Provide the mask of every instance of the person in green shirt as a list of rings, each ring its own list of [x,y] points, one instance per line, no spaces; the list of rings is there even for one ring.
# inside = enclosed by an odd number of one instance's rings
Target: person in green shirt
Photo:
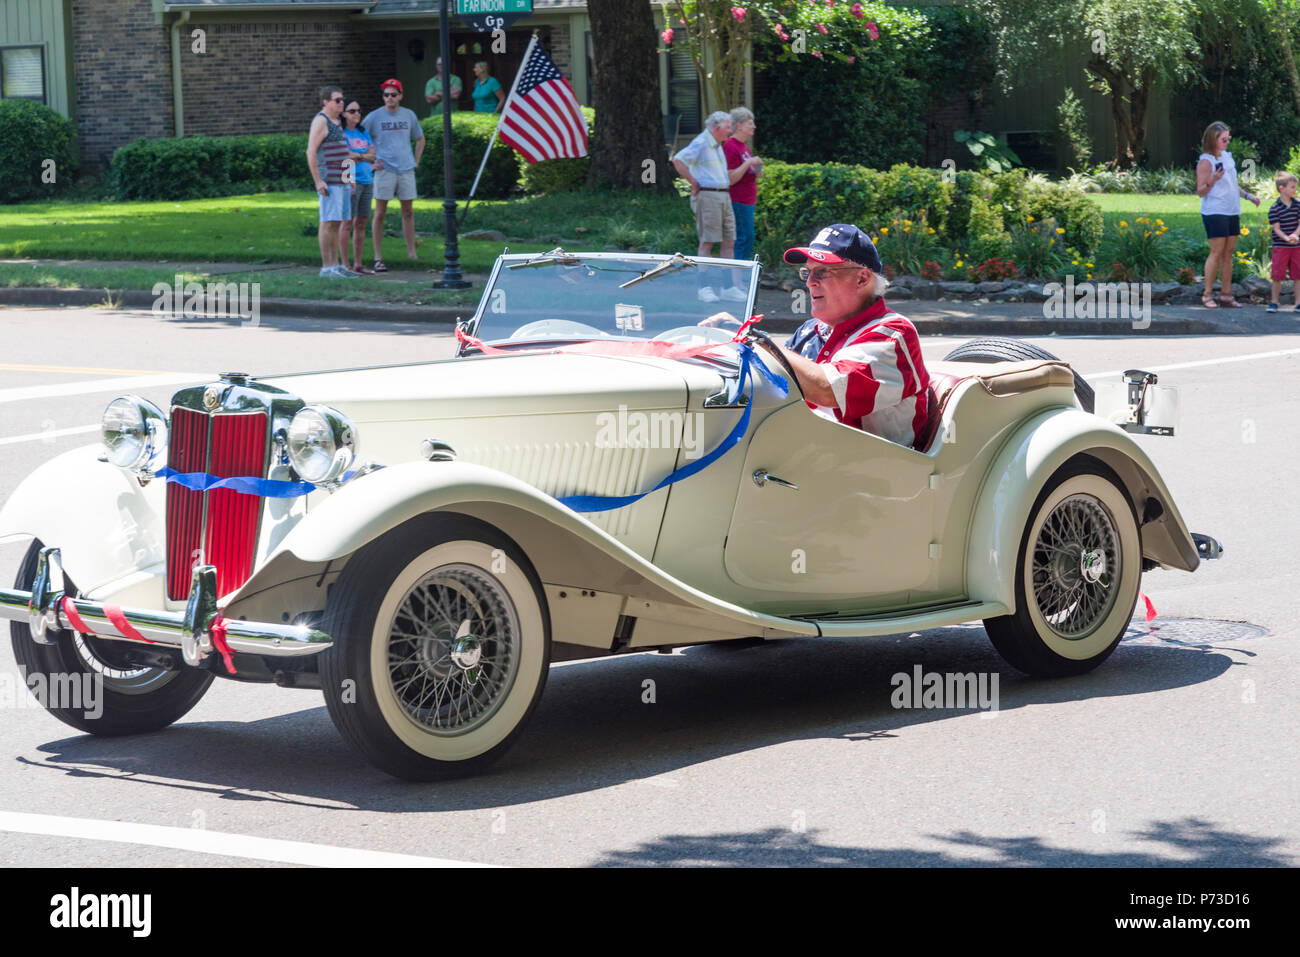
[[[498,112],[504,103],[505,93],[499,81],[489,75],[487,61],[477,61],[474,66],[474,74],[477,79],[471,95],[473,99],[475,112]]]
[[[426,83],[425,94],[426,102],[430,104],[431,116],[440,115],[442,110],[442,86],[441,79],[443,58],[439,57],[436,62],[436,72]],[[450,78],[451,98],[451,111],[458,111],[458,102],[463,92],[463,85],[459,76],[452,74]]]

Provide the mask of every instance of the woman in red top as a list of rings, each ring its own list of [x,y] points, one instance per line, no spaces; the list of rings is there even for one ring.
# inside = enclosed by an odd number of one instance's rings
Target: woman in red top
[[[748,108],[738,107],[731,111],[732,135],[722,144],[727,162],[730,184],[730,197],[736,221],[735,259],[752,260],[755,238],[755,209],[757,197],[757,179],[762,173],[762,161],[751,153],[748,145],[756,127],[753,113]]]

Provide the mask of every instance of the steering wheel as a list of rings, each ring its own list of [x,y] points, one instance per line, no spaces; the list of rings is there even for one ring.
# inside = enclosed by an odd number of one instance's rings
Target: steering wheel
[[[751,340],[763,345],[768,352],[775,357],[785,372],[788,380],[803,398],[804,394],[798,378],[792,365],[781,350],[768,334],[752,326],[748,331],[747,340]]]
[[[511,334],[510,339],[534,338],[567,338],[588,339],[609,337],[608,333],[585,323],[563,319],[544,319],[530,322],[519,327]]]
[[[680,344],[702,344],[713,343],[724,344],[732,341],[733,337],[724,330],[719,328],[692,325],[671,328],[654,336],[654,341],[665,341]]]

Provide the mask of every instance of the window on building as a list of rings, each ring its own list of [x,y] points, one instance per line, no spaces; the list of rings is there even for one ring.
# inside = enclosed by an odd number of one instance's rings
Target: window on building
[[[37,46],[11,47],[0,49],[0,97],[31,99],[42,103],[46,103],[45,79],[42,47]]]
[[[701,101],[699,77],[694,61],[684,43],[672,48],[669,58],[669,113],[681,115],[680,134],[698,134],[701,129]]]

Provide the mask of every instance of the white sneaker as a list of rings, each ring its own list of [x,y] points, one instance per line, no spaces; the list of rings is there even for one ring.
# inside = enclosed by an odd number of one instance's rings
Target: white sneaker
[[[338,278],[338,266],[331,266],[327,267],[322,267],[319,274],[320,278]]]
[[[698,300],[705,302],[715,302],[719,301],[719,296],[711,287],[708,286],[699,288],[698,295]]]
[[[746,302],[748,299],[748,293],[738,287],[734,286],[721,290],[721,298],[725,300],[737,302]]]
[[[356,272],[345,266],[341,265],[335,267],[337,270],[337,274],[347,278],[360,278],[361,274]]]

